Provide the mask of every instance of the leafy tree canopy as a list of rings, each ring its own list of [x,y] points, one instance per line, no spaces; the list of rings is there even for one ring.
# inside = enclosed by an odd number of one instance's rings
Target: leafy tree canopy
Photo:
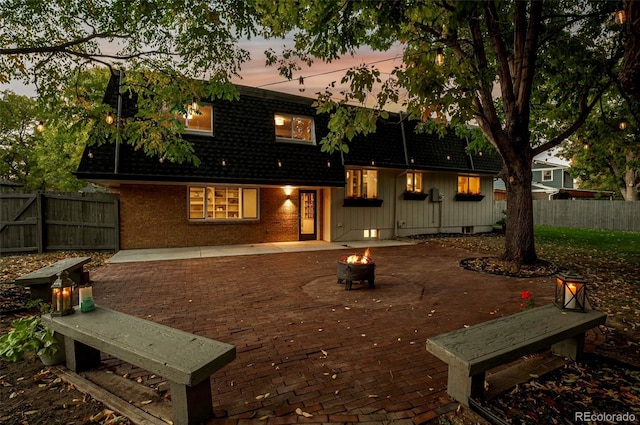
[[[568,140],[562,144],[561,154],[573,161],[569,172],[580,181],[580,187],[586,189],[605,190],[617,192],[618,197],[630,201],[639,200],[640,176],[640,145],[637,139],[640,129],[638,125],[638,102],[635,98],[620,93],[617,87],[613,87],[603,97],[585,124]]]
[[[93,123],[82,118],[89,112],[102,108],[101,102],[108,75],[106,69],[96,70],[79,73],[70,87],[63,87],[57,98],[57,102],[60,106],[54,112],[43,110],[38,102],[28,97],[17,95],[8,91],[0,93],[0,178],[23,186],[24,190],[48,190],[75,191],[87,185],[71,174],[77,167],[87,141],[87,137]]]
[[[97,65],[126,70],[125,91],[131,89],[147,98],[152,98],[157,115],[158,103],[165,102],[171,110],[178,110],[194,99],[205,97],[234,96],[233,88],[229,83],[232,76],[237,75],[241,64],[249,58],[247,51],[238,47],[238,37],[254,36],[254,14],[249,2],[241,0],[224,0],[213,2],[194,0],[101,0],[85,2],[70,0],[30,1],[7,0],[0,3],[0,83],[19,81],[36,86],[39,99],[44,99],[49,110],[60,109],[59,94],[62,88],[72,86],[80,72]],[[138,126],[130,131],[138,136],[127,140],[151,155],[166,155],[175,161],[194,160],[193,151],[179,141],[177,131],[166,131],[145,121],[152,113],[149,107],[136,120]],[[99,121],[107,112],[100,108],[93,110],[84,109],[83,118]],[[192,79],[208,80],[207,85],[194,85]],[[69,98],[63,102],[67,108],[70,101],[82,103],[82,99]]]
[[[396,69],[389,78],[383,77],[375,68],[363,66],[348,73],[342,81],[350,83],[350,89],[335,94],[330,86],[319,98],[319,110],[334,112],[325,148],[347,150],[344,144],[356,134],[373,131],[375,112],[344,108],[349,102],[362,101],[375,83],[382,85],[382,92],[377,96],[379,112],[388,101],[402,101],[410,117],[421,119],[428,130],[449,125],[464,127],[473,119],[486,139],[504,158],[504,168],[501,174],[506,184],[508,206],[506,244],[503,258],[520,263],[537,262],[534,244],[531,189],[531,163],[534,156],[560,144],[582,126],[602,95],[616,80],[616,70],[623,57],[623,27],[614,25],[613,18],[618,3],[581,0],[542,1],[442,1],[438,0],[376,1],[282,1],[256,0],[263,24],[278,37],[292,31],[296,40],[294,58],[318,57],[329,62],[364,45],[383,50],[398,39],[404,45],[404,65]],[[292,66],[281,60],[284,76]]]

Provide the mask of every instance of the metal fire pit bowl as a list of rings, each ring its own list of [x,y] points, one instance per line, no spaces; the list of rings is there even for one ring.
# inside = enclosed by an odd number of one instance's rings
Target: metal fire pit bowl
[[[337,263],[337,283],[340,284],[345,282],[345,290],[351,290],[353,280],[361,283],[367,281],[370,288],[375,288],[375,263],[372,261],[366,264],[356,263],[347,263],[348,256],[343,256]]]

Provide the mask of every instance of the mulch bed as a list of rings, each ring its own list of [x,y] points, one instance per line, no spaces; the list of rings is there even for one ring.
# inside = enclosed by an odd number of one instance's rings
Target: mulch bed
[[[640,418],[640,370],[632,366],[596,355],[587,355],[583,364],[567,360],[564,367],[541,377],[517,386],[513,389],[493,399],[478,403],[482,410],[492,417],[494,423],[515,424],[571,424],[578,423],[588,415],[612,415],[608,417],[602,417],[587,423],[636,423]]]
[[[560,271],[558,267],[551,263],[546,261],[540,260],[535,264],[531,265],[517,265],[508,261],[502,260],[498,257],[479,257],[460,260],[460,266],[468,270],[479,272],[525,278],[536,277],[544,277],[553,275]]]

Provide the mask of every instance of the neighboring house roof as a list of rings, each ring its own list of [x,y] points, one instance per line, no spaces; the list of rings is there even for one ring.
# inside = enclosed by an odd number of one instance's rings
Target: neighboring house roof
[[[400,116],[395,114],[387,121],[379,120],[376,132],[366,136],[358,135],[349,145],[349,154],[334,153],[330,155],[321,151],[319,142],[328,131],[327,127],[329,118],[327,114],[317,115],[312,99],[238,85],[240,99],[236,101],[212,101],[214,113],[213,135],[184,134],[183,138],[193,144],[195,153],[201,162],[199,166],[185,163],[178,164],[153,158],[125,143],[121,143],[118,167],[118,175],[114,174],[115,148],[114,143],[88,146],[85,150],[76,175],[85,180],[152,181],[163,182],[199,182],[232,184],[322,186],[344,187],[344,166],[369,166],[406,169],[435,170],[497,174],[503,164],[499,155],[471,156],[465,153],[466,141],[450,134],[441,139],[431,134],[415,134],[415,123],[404,121],[401,126]],[[310,116],[314,118],[317,146],[275,141],[274,113]],[[117,77],[111,77],[104,100],[116,109],[118,102]],[[121,113],[125,118],[136,114],[135,98],[123,95]]]

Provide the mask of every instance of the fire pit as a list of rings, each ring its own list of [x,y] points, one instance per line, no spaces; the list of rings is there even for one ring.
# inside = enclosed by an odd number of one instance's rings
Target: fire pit
[[[370,257],[370,250],[366,249],[363,256],[357,255],[350,255],[341,257],[337,264],[337,272],[338,284],[345,282],[345,290],[351,290],[353,280],[361,282],[367,281],[370,288],[375,288],[374,280],[375,278],[375,263]]]

